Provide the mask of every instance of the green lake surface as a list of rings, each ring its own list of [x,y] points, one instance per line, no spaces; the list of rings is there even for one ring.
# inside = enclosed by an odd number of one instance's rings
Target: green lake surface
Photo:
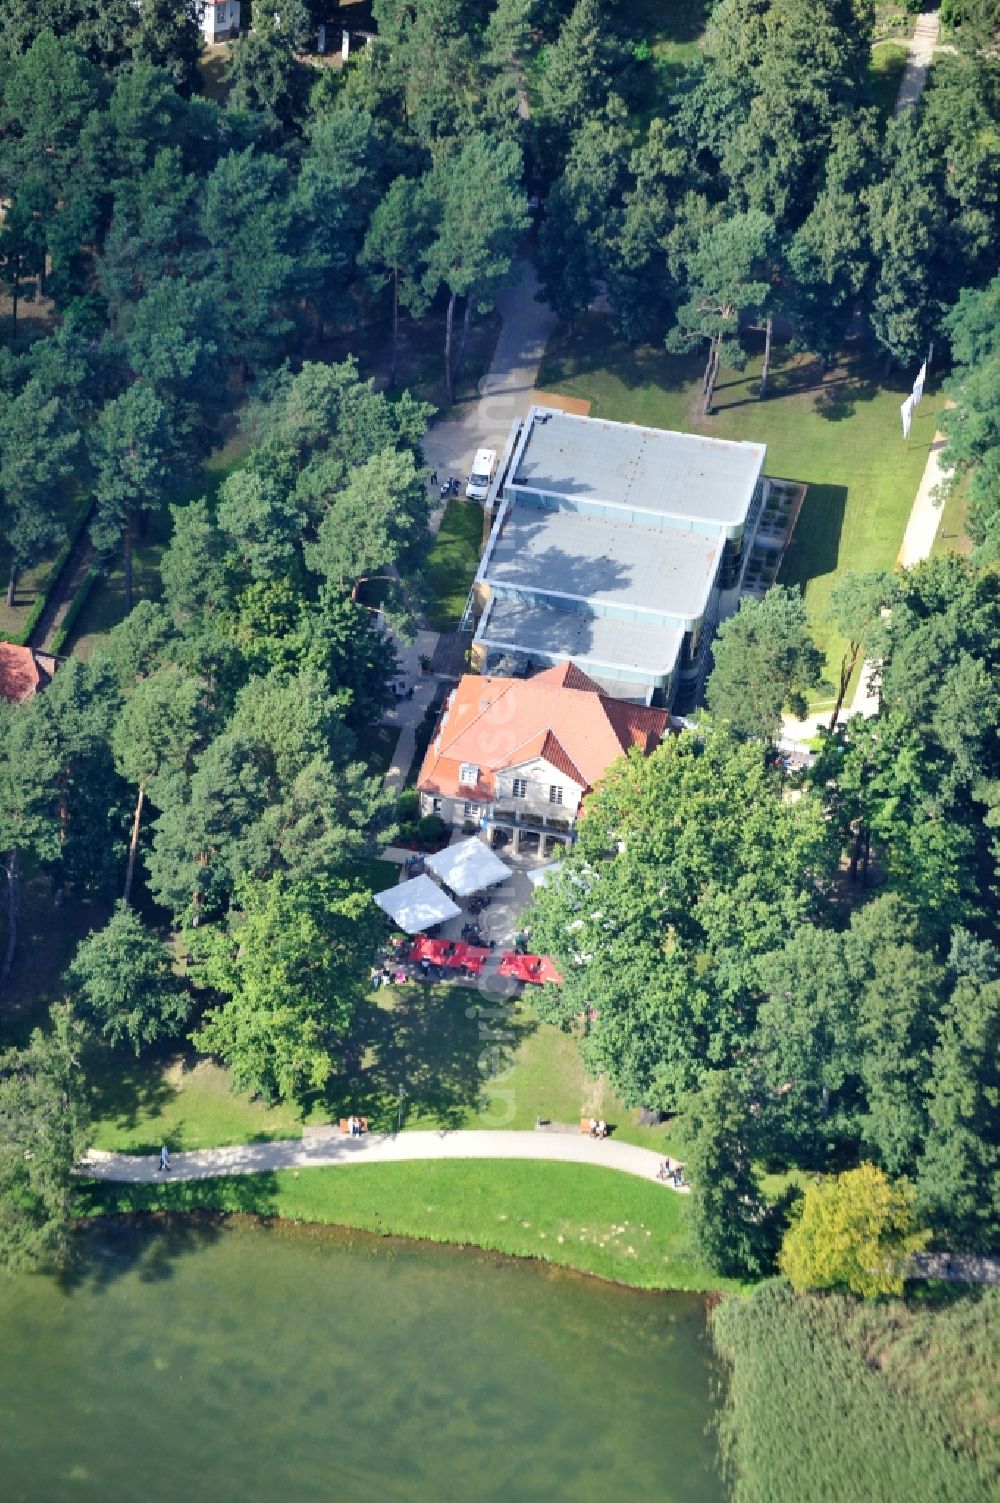
[[[477,1253],[282,1226],[192,1223],[155,1227],[121,1223],[86,1233],[86,1256],[70,1281],[40,1275],[0,1277],[0,1493],[4,1503],[202,1503],[309,1503],[313,1500],[514,1503],[640,1499],[653,1503],[719,1503],[725,1492],[715,1469],[714,1420],[718,1377],[706,1334],[703,1302],[695,1296],[641,1294],[554,1270]]]

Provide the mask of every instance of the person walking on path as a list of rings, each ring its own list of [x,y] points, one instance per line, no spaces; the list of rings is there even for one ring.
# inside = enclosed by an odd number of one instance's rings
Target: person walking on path
[[[161,1146],[159,1163],[155,1172],[170,1172],[170,1157],[168,1149],[165,1145]]]

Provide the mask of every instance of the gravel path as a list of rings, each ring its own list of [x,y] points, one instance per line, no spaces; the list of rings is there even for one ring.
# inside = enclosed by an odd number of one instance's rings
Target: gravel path
[[[539,1160],[600,1166],[648,1180],[655,1180],[664,1155],[613,1139],[594,1140],[585,1134],[524,1131],[453,1131],[368,1134],[356,1140],[340,1133],[337,1127],[307,1130],[302,1139],[177,1153],[171,1156],[171,1179],[192,1180],[307,1167],[342,1167],[358,1164],[450,1159]],[[137,1156],[90,1150],[81,1163],[81,1170],[95,1179],[133,1183],[157,1179],[158,1155]]]
[[[940,26],[940,15],[938,11],[922,13],[917,19],[913,37],[907,42],[908,56],[894,110],[897,115],[909,108],[918,100],[923,91],[938,41]]]

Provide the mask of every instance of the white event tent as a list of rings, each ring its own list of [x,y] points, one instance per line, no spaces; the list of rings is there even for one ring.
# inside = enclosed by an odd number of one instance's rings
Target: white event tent
[[[422,874],[375,895],[375,901],[401,929],[408,933],[418,933],[460,915],[461,910],[438,885],[427,876]]]
[[[543,886],[546,882],[550,874],[558,864],[557,862],[550,862],[542,866],[531,869],[527,872],[528,881],[536,888]]]
[[[511,875],[510,869],[479,839],[474,836],[466,840],[450,846],[425,859],[425,865],[458,896],[466,896],[501,882]]]

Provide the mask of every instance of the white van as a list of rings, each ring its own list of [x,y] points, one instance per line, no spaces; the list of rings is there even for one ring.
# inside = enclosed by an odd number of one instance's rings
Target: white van
[[[496,468],[497,460],[496,450],[483,448],[477,451],[472,466],[472,471],[468,478],[466,490],[467,499],[481,502],[486,501]]]

